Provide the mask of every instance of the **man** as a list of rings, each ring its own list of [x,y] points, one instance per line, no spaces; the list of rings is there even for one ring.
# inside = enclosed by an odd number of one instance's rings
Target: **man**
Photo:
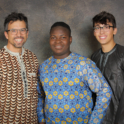
[[[95,62],[97,66],[105,77],[111,87],[111,88],[113,92],[112,98],[109,106],[105,118],[104,116],[103,124],[114,124],[115,118],[116,113],[118,108],[119,102],[121,98],[124,87],[124,47],[120,45],[115,43],[114,38],[114,36],[117,32],[116,23],[115,19],[113,15],[107,12],[103,11],[94,17],[93,19],[94,35],[98,41],[101,45],[101,48],[92,55],[91,59]]]
[[[85,123],[94,124],[100,124],[103,117],[104,117],[107,107],[108,107],[111,96],[111,89],[99,70],[92,61],[87,58],[76,53],[72,53],[70,50],[70,45],[72,41],[71,33],[71,29],[70,28],[66,23],[62,22],[57,22],[52,25],[50,32],[50,46],[53,52],[53,56],[48,59],[41,64],[39,68],[39,83],[37,87],[39,95],[38,102],[38,109],[37,107],[38,119],[40,123],[41,124],[47,123],[54,124],[81,124]],[[93,113],[92,110],[93,105],[92,98],[92,92],[98,93],[97,94],[97,104],[95,107]]]
[[[26,16],[21,13],[17,13],[13,12],[5,18],[4,26],[5,30],[4,34],[8,42],[6,46],[0,50],[0,124],[16,124],[28,124],[26,123],[33,124],[37,124],[37,115],[36,111],[38,98],[37,91],[37,80],[38,62],[37,57],[30,51],[24,48],[23,47],[23,46],[26,41],[28,37],[28,21]]]

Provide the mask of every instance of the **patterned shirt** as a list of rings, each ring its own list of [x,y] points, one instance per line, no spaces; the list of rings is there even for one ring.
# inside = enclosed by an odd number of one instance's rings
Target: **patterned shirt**
[[[30,51],[28,49],[22,48],[22,55],[19,55],[19,53],[17,53],[10,51],[6,46],[0,50],[0,124],[37,124],[38,122],[36,110],[37,106],[38,99],[37,86],[37,81],[38,65],[38,61],[36,56]]]
[[[52,124],[82,124],[86,123],[93,124],[100,124],[105,114],[105,113],[110,101],[112,92],[108,84],[97,67],[96,66],[94,62],[93,62],[89,59],[76,53],[71,53],[69,56],[63,59],[55,59],[53,56],[48,59],[41,64],[39,68],[39,82],[37,86],[38,94],[38,105],[37,109],[38,117],[39,122],[44,122]],[[95,92],[97,94],[96,107],[95,105],[93,112],[92,109],[93,105],[92,98],[92,92]]]

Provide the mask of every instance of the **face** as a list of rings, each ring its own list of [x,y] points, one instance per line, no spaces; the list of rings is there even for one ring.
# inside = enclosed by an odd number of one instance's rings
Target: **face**
[[[7,40],[8,38],[8,41],[7,48],[12,51],[15,52],[20,52],[18,51],[22,49],[22,47],[26,41],[28,37],[28,31],[24,34],[23,34],[18,30],[16,34],[12,34],[11,31],[5,32],[4,33]],[[16,20],[18,21],[10,22],[8,25],[8,30],[13,29],[19,29],[26,28],[26,23],[23,21],[22,21]]]
[[[71,52],[70,51],[70,45],[72,41],[72,38],[69,34],[69,30],[67,28],[60,26],[56,26],[58,27],[55,27],[51,30],[50,35],[50,46],[53,52],[54,58],[58,59],[62,59],[67,57]]]
[[[107,31],[104,31],[104,29],[102,29],[98,32],[95,32],[94,30],[94,35],[98,41],[101,45],[106,45],[110,44],[114,42],[114,39],[113,34],[114,36],[117,32],[117,28],[112,29],[114,28],[112,27],[110,27],[109,31],[105,32]],[[94,27],[98,26],[101,27],[105,26],[105,24],[97,23],[95,23]],[[112,23],[108,22],[107,25],[112,26],[113,26]]]

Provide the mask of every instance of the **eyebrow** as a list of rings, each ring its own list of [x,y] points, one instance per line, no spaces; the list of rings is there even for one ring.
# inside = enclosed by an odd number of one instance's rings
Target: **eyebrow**
[[[96,25],[93,26],[100,26],[100,24],[103,25],[110,25],[108,23],[104,24],[100,23]]]
[[[63,35],[59,35],[62,36],[68,36],[64,34],[61,34]],[[53,35],[49,35],[52,36],[56,36],[54,33]]]

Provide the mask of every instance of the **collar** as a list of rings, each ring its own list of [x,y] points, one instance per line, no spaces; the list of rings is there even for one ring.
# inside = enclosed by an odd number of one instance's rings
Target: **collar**
[[[101,48],[101,54],[108,55],[112,54],[116,49],[117,47],[117,43],[112,50],[108,52],[104,53],[102,50]]]
[[[8,49],[7,46],[4,46],[5,50],[9,53],[14,56],[19,56],[19,53],[17,52],[13,52]],[[22,46],[22,54],[20,55],[23,55],[25,50]]]

